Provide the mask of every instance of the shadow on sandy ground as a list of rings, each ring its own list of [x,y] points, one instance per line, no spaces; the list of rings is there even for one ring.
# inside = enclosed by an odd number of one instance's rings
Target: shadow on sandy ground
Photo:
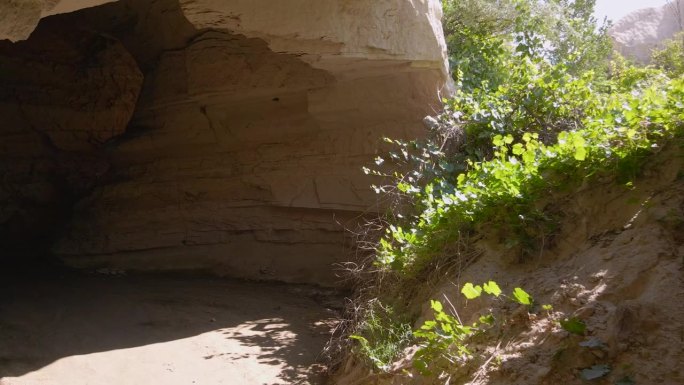
[[[276,384],[317,383],[323,380],[317,359],[328,337],[335,313],[311,298],[316,289],[282,285],[251,283],[202,278],[86,276],[68,274],[60,276],[33,280],[18,277],[4,279],[0,285],[0,384],[49,384],[54,385],[84,383],[95,384],[124,383],[207,384]]]

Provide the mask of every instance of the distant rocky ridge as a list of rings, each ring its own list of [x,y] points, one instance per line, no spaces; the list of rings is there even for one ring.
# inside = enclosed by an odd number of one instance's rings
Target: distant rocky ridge
[[[684,25],[684,0],[675,0],[661,7],[640,9],[629,14],[615,23],[610,32],[618,51],[628,58],[643,64],[650,62],[651,52],[662,42],[673,37],[677,32],[682,30]]]

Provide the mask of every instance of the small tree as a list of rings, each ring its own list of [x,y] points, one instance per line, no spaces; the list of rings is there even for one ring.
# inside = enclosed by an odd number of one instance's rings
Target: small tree
[[[570,75],[577,75],[589,70],[605,74],[612,46],[607,33],[609,25],[605,20],[601,24],[593,15],[596,0],[442,0],[445,13],[443,24],[448,46],[453,75],[464,91],[468,92],[473,89],[494,90],[500,85],[508,81],[511,66],[510,61],[514,55],[545,61],[553,65],[562,65]]]
[[[593,16],[596,0],[546,0],[546,5],[550,10],[551,15],[544,35],[549,42],[551,59],[554,64],[563,63],[567,66],[569,73],[576,75],[591,70],[595,72],[601,72],[606,70],[609,57],[613,49],[608,33],[610,25],[605,18],[600,22]]]
[[[671,39],[664,42],[662,48],[654,50],[652,54],[652,61],[655,66],[664,70],[673,78],[684,75],[684,31],[681,31]]]

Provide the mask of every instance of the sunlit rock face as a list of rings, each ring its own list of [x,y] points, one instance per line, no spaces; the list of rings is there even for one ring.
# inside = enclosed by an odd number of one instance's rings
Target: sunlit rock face
[[[15,41],[27,39],[42,18],[52,15],[71,12],[81,9],[95,6],[117,0],[4,0],[0,6],[0,40],[6,40]]]
[[[661,7],[655,8],[645,8],[631,13],[620,20],[611,28],[610,33],[619,52],[626,57],[642,64],[650,63],[652,50],[660,45],[662,41],[672,38],[675,33],[684,29],[684,0],[675,0]]]
[[[131,270],[202,270],[235,277],[329,284],[336,283],[334,262],[349,260],[354,252],[344,226],[351,227],[372,213],[376,198],[369,187],[372,182],[360,171],[377,153],[383,137],[414,137],[422,134],[421,119],[439,108],[439,93],[446,83],[445,50],[440,24],[441,11],[439,0],[322,0],[318,1],[224,0],[119,1],[44,19],[38,27],[49,26],[62,40],[73,41],[75,33],[94,34],[122,51],[103,64],[112,64],[112,80],[131,76],[123,58],[139,69],[137,80],[127,80],[119,95],[102,93],[103,82],[97,79],[80,79],[92,86],[85,92],[78,91],[79,82],[54,85],[55,90],[86,102],[73,115],[79,116],[101,97],[110,101],[112,117],[100,115],[83,131],[77,118],[56,124],[50,114],[29,125],[20,115],[12,126],[26,125],[64,142],[65,151],[91,154],[97,161],[81,160],[78,165],[98,166],[97,173],[88,176],[88,186],[70,194],[69,219],[54,228],[52,250],[70,265],[87,268],[110,267]],[[34,41],[34,34],[26,42],[3,45],[4,57],[17,57],[22,43],[51,49],[49,41]],[[90,146],[82,149],[63,138],[60,130],[73,131],[72,137],[83,138]],[[9,149],[3,148],[0,157],[8,170],[18,165]],[[29,147],[21,152],[30,163],[44,152]],[[1,81],[31,82],[0,72]],[[54,61],[70,61],[56,57],[40,64],[49,67]],[[120,112],[124,104],[129,107],[126,117]],[[7,96],[7,104],[22,102]]]

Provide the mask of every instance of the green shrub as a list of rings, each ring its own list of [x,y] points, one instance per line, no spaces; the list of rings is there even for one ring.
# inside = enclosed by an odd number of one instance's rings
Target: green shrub
[[[419,347],[414,357],[414,366],[422,375],[439,375],[451,372],[453,367],[457,367],[473,356],[469,347],[469,340],[477,334],[484,333],[497,322],[491,310],[480,315],[479,320],[471,325],[464,325],[458,317],[447,313],[440,301],[432,300],[431,305],[434,315],[434,319],[428,320],[413,334],[418,338]],[[491,298],[502,301],[508,300],[526,306],[533,306],[532,297],[521,288],[515,288],[510,297],[504,294],[496,282],[490,281],[480,286],[466,283],[460,292],[470,301],[480,297],[483,292]]]
[[[428,275],[438,262],[461,256],[450,251],[470,234],[484,230],[500,235],[502,244],[524,256],[538,249],[557,229],[562,218],[553,205],[553,199],[601,176],[628,185],[635,182],[647,158],[684,133],[684,80],[674,69],[641,68],[630,65],[618,55],[607,61],[605,25],[598,26],[592,16],[594,0],[507,0],[445,0],[445,25],[457,89],[452,97],[444,100],[444,111],[431,121],[431,132],[426,140],[406,142],[387,138],[396,149],[376,161],[377,168],[363,171],[390,178],[386,186],[374,186],[378,193],[393,196],[399,203],[388,216],[386,231],[377,243],[375,262],[381,273],[398,277],[389,292],[379,283],[384,298],[392,298],[408,282],[415,282]],[[412,334],[410,326],[413,320],[375,300],[352,338],[358,341],[358,352],[377,368],[386,369],[411,342],[421,344],[415,359],[419,371],[439,373],[470,354],[467,344],[470,337],[485,330],[492,319],[487,313],[478,325],[464,325],[437,301],[431,302],[435,317]],[[483,291],[498,298],[491,282],[482,286],[466,285],[462,294],[475,299]],[[507,298],[530,306],[532,299],[520,288]],[[570,320],[565,320],[565,327],[578,330]],[[463,15],[473,14],[473,22]]]
[[[390,306],[382,304],[378,299],[369,303],[361,322],[357,325],[354,333],[349,338],[358,341],[357,354],[364,358],[374,367],[381,370],[386,370],[412,341],[412,326],[408,323],[403,321],[403,317]]]
[[[652,54],[652,61],[655,66],[667,72],[670,76],[675,77],[684,76],[684,31],[681,31],[672,38],[663,43],[663,47],[655,50]]]
[[[672,138],[682,133],[684,80],[655,75],[631,89],[618,92],[620,84],[613,84],[614,93],[596,93],[594,85],[587,78],[562,81],[538,79],[542,84],[531,82],[530,89],[550,89],[540,94],[540,100],[549,92],[556,95],[544,103],[556,105],[557,111],[547,113],[548,122],[573,126],[569,129],[554,130],[543,124],[537,126],[527,121],[532,115],[506,103],[508,90],[497,98],[497,94],[491,95],[502,106],[483,111],[478,100],[461,126],[466,133],[475,136],[470,148],[452,159],[456,162],[449,167],[432,163],[432,177],[428,180],[402,174],[397,187],[414,205],[416,213],[399,224],[390,225],[378,248],[378,264],[403,272],[415,272],[412,267],[423,267],[425,260],[439,254],[444,245],[454,241],[459,232],[469,231],[478,226],[494,226],[509,234],[510,242],[529,243],[544,235],[544,229],[552,228],[553,213],[537,206],[538,202],[550,192],[579,185],[582,180],[597,175],[613,174],[625,183],[633,179],[647,156],[656,151]],[[449,163],[447,154],[440,153],[418,161]],[[573,121],[570,111],[579,103],[584,104],[579,114],[584,115],[581,121]],[[488,139],[491,144],[491,156],[481,155]],[[543,135],[553,135],[553,139],[542,140]]]

